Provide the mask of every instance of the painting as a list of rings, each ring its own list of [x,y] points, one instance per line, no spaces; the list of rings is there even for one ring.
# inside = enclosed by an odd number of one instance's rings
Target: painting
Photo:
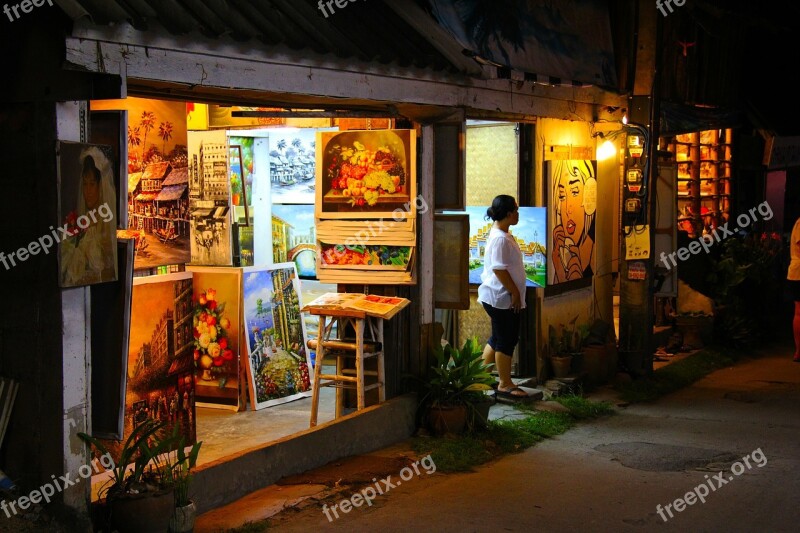
[[[238,137],[231,136],[229,139],[229,147],[231,183],[231,202],[233,206],[244,206],[247,213],[247,207],[252,206],[253,176],[255,171],[254,162],[254,137]],[[247,225],[248,221],[246,216],[242,222]]]
[[[272,199],[273,203],[292,204],[315,204],[316,162],[315,154],[317,129],[304,128],[278,128],[269,132],[269,161]]]
[[[395,218],[394,220],[412,219],[416,217],[416,183],[416,138],[414,130],[358,130],[341,132],[317,132],[317,147],[316,216],[321,219]]]
[[[380,244],[331,244],[319,242],[321,268],[376,270],[395,270],[404,271],[408,269],[411,262],[414,246],[400,246]]]
[[[191,263],[196,265],[219,266],[230,266],[232,262],[230,211],[229,150],[226,131],[216,131],[200,132],[192,131],[188,133],[189,153],[190,162],[189,169],[190,180],[189,191],[190,241],[191,247]]]
[[[546,207],[519,207],[519,223],[511,227],[509,232],[517,241],[523,254],[523,262],[526,273],[526,287],[543,288],[546,284],[547,257],[546,250]],[[470,227],[469,238],[469,283],[473,285],[480,285],[483,268],[483,258],[487,238],[492,226],[492,221],[485,218],[488,206],[469,206],[466,210],[469,220]]]
[[[300,313],[299,281],[294,263],[278,263],[267,267],[247,267],[243,269],[244,306],[245,328],[247,336],[249,387],[252,407],[256,410],[310,396],[311,390],[309,355],[306,346],[305,324]]]
[[[116,233],[117,222],[116,211],[117,200],[114,182],[114,169],[113,149],[109,146],[59,141],[58,149],[59,216],[60,226],[28,247],[8,256],[9,261],[14,262],[14,255],[20,261],[27,259],[28,253],[34,255],[43,250],[48,253],[50,247],[57,243],[59,263],[59,285],[64,288],[89,285],[117,280],[118,271]]]
[[[193,287],[191,271],[165,275],[137,277],[133,279],[127,372],[128,381],[125,404],[124,434],[126,439],[134,426],[148,419],[166,423],[166,431],[171,432],[175,427],[189,445],[196,441],[196,426],[194,372],[192,357],[194,341],[192,323],[193,307],[192,303]]]
[[[301,279],[316,279],[316,264],[317,252],[315,234],[314,205],[291,205],[273,204],[272,209],[273,247],[273,261],[278,262],[294,262],[297,269],[298,275]]]
[[[187,266],[187,270],[193,274],[193,311],[192,322],[194,367],[196,375],[196,404],[205,407],[224,408],[239,410],[240,385],[239,376],[241,316],[241,269],[236,268]]]
[[[551,230],[552,246],[550,251],[548,285],[593,277],[593,263],[595,244],[595,219],[597,204],[597,163],[592,160],[552,160],[546,162],[546,177],[549,188],[548,197],[550,203],[548,226]]]
[[[186,118],[186,103],[180,102],[130,97],[122,100],[96,100],[91,102],[91,110],[125,110],[128,114],[127,143],[127,208],[128,227],[136,241],[134,269],[139,270],[174,264],[183,264],[190,261],[189,179]]]
[[[469,297],[469,271],[467,266],[469,262],[469,216],[464,214],[436,214],[434,224],[434,256],[440,261],[434,267],[434,292],[435,308],[440,309],[457,309],[468,310],[470,306]]]

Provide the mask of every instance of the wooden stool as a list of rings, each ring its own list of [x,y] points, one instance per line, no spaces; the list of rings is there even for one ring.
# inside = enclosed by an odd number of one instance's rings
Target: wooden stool
[[[357,396],[357,411],[365,408],[365,391],[378,388],[379,402],[385,401],[384,353],[383,346],[383,322],[381,318],[367,316],[364,312],[355,310],[311,309],[310,314],[319,316],[318,339],[308,341],[308,348],[316,350],[310,422],[310,428],[317,424],[320,388],[326,386],[336,387],[336,395],[335,418],[342,416],[344,405],[344,389],[355,389]],[[336,356],[336,369],[334,374],[323,374],[322,368],[326,352]],[[377,371],[364,371],[364,360],[370,357],[377,357]],[[355,339],[342,338],[348,324],[355,330]],[[345,369],[345,358],[355,358],[355,369]],[[377,382],[365,386],[365,375],[377,376]],[[341,338],[331,338],[334,323],[337,323],[337,334]],[[365,333],[369,333],[369,340],[365,340]]]

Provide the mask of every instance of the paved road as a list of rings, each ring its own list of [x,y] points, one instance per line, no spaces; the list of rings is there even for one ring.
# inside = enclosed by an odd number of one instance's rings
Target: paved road
[[[319,507],[312,506],[297,512],[283,513],[272,525],[277,531],[406,531],[419,530],[448,532],[545,530],[550,531],[797,531],[800,523],[800,368],[789,356],[776,355],[743,362],[717,372],[686,389],[649,405],[621,406],[615,416],[582,424],[561,436],[544,442],[517,455],[507,456],[470,474],[446,475],[420,473],[377,499],[371,507],[362,506],[329,521]]]

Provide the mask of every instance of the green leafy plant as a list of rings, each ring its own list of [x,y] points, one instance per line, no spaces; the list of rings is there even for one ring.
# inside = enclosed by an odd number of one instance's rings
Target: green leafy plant
[[[485,365],[482,358],[482,352],[476,336],[467,340],[461,349],[454,348],[450,344],[440,345],[434,348],[433,353],[435,364],[430,368],[431,373],[424,385],[427,391],[422,400],[422,405],[433,406],[441,405],[450,406],[462,404],[469,405],[483,397],[483,391],[491,389],[495,379],[490,373],[491,365]]]
[[[173,452],[171,452],[165,457],[153,458],[154,462],[160,462],[164,473],[164,480],[174,487],[175,507],[185,507],[191,503],[189,496],[189,486],[193,477],[192,470],[196,465],[202,441],[195,442],[188,453],[186,453],[184,436],[177,437],[178,448]]]
[[[551,324],[548,328],[548,337],[551,356],[563,356],[572,355],[580,352],[583,345],[590,333],[591,329],[588,324],[577,325],[578,314],[569,321],[569,327],[559,323],[558,327]]]
[[[171,450],[175,442],[175,434],[161,437],[167,423],[148,419],[134,427],[129,436],[125,441],[117,457],[113,458],[114,463],[109,484],[103,490],[107,499],[121,498],[129,494],[163,489],[170,485],[169,478],[165,477],[167,473],[163,466],[158,464],[150,464],[152,459]],[[97,438],[82,432],[77,435],[84,441],[95,448],[103,455],[112,456],[102,441]],[[128,469],[129,464],[133,465],[132,469]]]

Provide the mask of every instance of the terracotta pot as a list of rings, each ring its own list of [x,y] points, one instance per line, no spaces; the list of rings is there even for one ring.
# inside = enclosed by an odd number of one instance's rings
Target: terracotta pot
[[[129,495],[112,499],[109,503],[112,525],[121,533],[166,533],[174,511],[174,497],[172,488],[158,492]]]
[[[196,517],[196,507],[194,502],[190,502],[189,505],[182,507],[177,507],[174,509],[174,513],[169,523],[169,529],[170,533],[189,533],[193,531]]]
[[[552,356],[551,360],[554,376],[557,378],[562,378],[568,376],[570,372],[572,360],[572,356]]]
[[[438,435],[443,435],[447,433],[462,434],[466,428],[467,416],[467,407],[464,405],[457,405],[451,406],[441,405],[430,407],[428,415],[428,425],[433,434]]]

